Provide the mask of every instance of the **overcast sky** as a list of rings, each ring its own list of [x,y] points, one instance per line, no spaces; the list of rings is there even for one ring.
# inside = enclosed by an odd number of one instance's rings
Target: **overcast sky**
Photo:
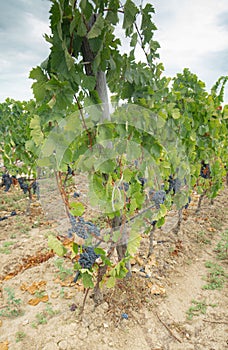
[[[156,12],[154,20],[158,28],[156,38],[161,45],[160,58],[165,67],[165,75],[173,76],[187,67],[201,79],[205,81],[208,91],[220,75],[228,75],[228,0],[150,0],[154,5]],[[9,0],[0,2],[0,103],[8,97],[20,100],[27,100],[33,97],[31,87],[32,82],[28,77],[30,69],[41,63],[48,56],[49,48],[42,35],[49,32],[49,12],[50,2],[46,0]],[[228,88],[226,88],[226,103],[228,103]]]

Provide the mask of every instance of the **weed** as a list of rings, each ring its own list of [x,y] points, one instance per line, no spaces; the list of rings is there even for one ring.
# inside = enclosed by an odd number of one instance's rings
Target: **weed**
[[[36,314],[37,325],[42,324],[47,324],[47,320],[46,316],[44,312],[43,312]]]
[[[64,281],[67,277],[72,275],[73,273],[74,272],[70,269],[66,268],[63,266],[64,262],[64,260],[62,259],[58,259],[54,262],[55,266],[59,269],[58,275],[61,280]]]
[[[26,336],[26,335],[23,331],[20,331],[16,332],[16,343],[17,343],[23,340]]]
[[[0,248],[0,253],[5,254],[10,254],[11,252],[11,251],[10,247],[16,243],[10,241],[9,242],[5,242],[2,244],[2,248]]]
[[[59,313],[59,311],[53,310],[51,303],[48,303],[46,306],[45,313],[49,315],[49,316],[53,316]]]
[[[211,220],[211,225],[214,229],[219,230],[221,230],[222,226],[222,224],[221,220],[214,218]]]
[[[207,282],[208,283],[201,288],[209,290],[213,290],[217,289],[220,290],[222,289],[225,282],[225,280],[228,276],[225,272],[222,266],[219,265],[210,261],[209,261],[205,263],[205,265],[209,270],[210,268],[210,272],[208,273],[206,278],[204,278]]]
[[[65,294],[65,291],[63,287],[62,287],[60,291],[60,297],[63,298],[64,298]]]
[[[209,239],[208,238],[208,234],[207,234],[203,231],[199,231],[201,232],[197,232],[196,237],[196,239],[197,243],[210,244],[211,244],[211,240]]]
[[[36,315],[36,321],[33,321],[31,325],[33,328],[37,328],[39,326],[37,325],[47,324],[48,320],[49,319],[55,315],[59,313],[59,311],[57,311],[53,310],[52,305],[49,303],[48,303],[45,310],[37,314]]]
[[[10,288],[5,288],[4,290],[6,291],[8,295],[7,300],[7,305],[2,308],[4,309],[0,310],[0,316],[7,317],[16,317],[21,315],[22,313],[21,308],[20,310],[21,299],[16,299],[15,296],[14,290],[13,290]]]
[[[187,319],[191,321],[194,316],[199,316],[201,314],[206,314],[207,306],[215,307],[218,305],[214,304],[209,304],[207,305],[205,300],[202,301],[192,300],[192,304],[194,304],[187,310],[186,315],[187,313]]]
[[[223,260],[227,259],[228,257],[228,230],[226,230],[222,235],[221,239],[217,245],[215,249],[215,251],[217,254],[218,259]]]

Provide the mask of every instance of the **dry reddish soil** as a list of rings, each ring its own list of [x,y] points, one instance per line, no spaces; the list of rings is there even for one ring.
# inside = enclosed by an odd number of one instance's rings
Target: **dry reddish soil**
[[[107,350],[139,350],[223,350],[228,349],[228,335],[227,250],[222,260],[218,258],[217,246],[223,234],[228,232],[228,189],[226,186],[212,205],[205,199],[200,213],[196,215],[197,196],[194,196],[192,203],[184,215],[184,220],[178,234],[172,233],[172,226],[176,219],[174,213],[170,213],[164,228],[155,230],[154,251],[151,257],[147,259],[148,237],[143,237],[139,253],[132,260],[132,277],[119,282],[114,289],[104,289],[104,301],[96,308],[89,292],[83,314],[79,315],[84,297],[84,290],[80,283],[73,283],[72,266],[70,261],[63,263],[47,249],[47,238],[50,232],[55,232],[55,222],[45,218],[38,202],[34,199],[29,211],[27,205],[27,200],[16,187],[5,194],[0,188],[0,216],[8,215],[14,209],[19,214],[0,222],[0,350],[72,350],[76,349]],[[210,269],[204,265],[208,261],[221,267],[225,272],[219,277],[222,281],[221,288],[213,290],[203,288],[208,282]],[[192,305],[192,300],[196,300],[200,311],[189,320],[186,313]],[[9,304],[9,292],[14,292],[13,303]],[[128,319],[121,318],[123,313],[128,314]],[[143,267],[145,272],[140,271]]]

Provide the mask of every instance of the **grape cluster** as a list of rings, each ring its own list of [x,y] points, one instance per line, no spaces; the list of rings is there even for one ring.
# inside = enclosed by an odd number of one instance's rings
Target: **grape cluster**
[[[28,191],[29,186],[27,185],[29,184],[25,183],[23,178],[18,178],[18,182],[20,187],[23,191],[23,192],[25,195]]]
[[[118,187],[121,191],[122,190],[125,192],[127,192],[129,188],[129,183],[128,182],[124,182]]]
[[[35,180],[32,184],[31,189],[32,187],[33,193],[34,194],[36,194],[39,200],[40,196],[40,192],[39,183]]]
[[[10,215],[6,216],[0,217],[0,221],[2,221],[8,219],[10,217],[17,215],[16,211],[12,211]]]
[[[139,177],[138,179],[141,184],[141,185],[143,189],[147,181],[147,179],[143,177]]]
[[[3,174],[2,177],[2,186],[5,186],[5,192],[8,192],[11,186],[13,181],[12,180],[12,179],[9,174]]]
[[[156,209],[159,209],[161,204],[163,204],[165,202],[166,196],[166,192],[164,190],[160,190],[155,192],[154,190],[150,190],[149,192],[149,196],[150,200],[154,202],[155,204]]]
[[[100,236],[100,231],[98,227],[91,222],[87,221],[83,221],[85,220],[81,217],[78,217],[78,221],[73,215],[70,215],[70,219],[71,227],[68,231],[68,236],[72,238],[72,234],[75,233],[81,238],[86,239],[91,235]]]
[[[167,193],[174,191],[173,192],[174,195],[179,192],[180,192],[181,186],[181,180],[179,178],[175,178],[171,175],[170,175],[168,180],[169,186],[168,191],[167,189]]]
[[[70,175],[74,175],[74,171],[72,169],[68,164],[67,166],[67,175],[69,176]]]
[[[100,256],[95,253],[93,248],[91,247],[86,247],[84,250],[84,252],[80,254],[80,257],[78,261],[82,268],[90,269],[93,265],[96,260],[96,259]]]
[[[126,313],[122,313],[121,318],[124,319],[128,320],[128,314]]]
[[[185,205],[184,208],[187,209],[188,209],[189,205],[191,201],[191,197],[190,196],[188,197],[188,201]]]
[[[203,160],[201,163],[200,176],[205,179],[209,179],[211,174],[210,168],[209,164],[204,162]]]

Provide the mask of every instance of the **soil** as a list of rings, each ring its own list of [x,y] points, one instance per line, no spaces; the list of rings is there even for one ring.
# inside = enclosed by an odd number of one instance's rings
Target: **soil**
[[[227,249],[220,260],[217,246],[224,233],[228,231],[228,189],[226,186],[211,206],[208,199],[203,200],[201,212],[196,215],[197,199],[196,194],[184,214],[184,219],[178,234],[173,233],[172,228],[176,219],[175,213],[170,213],[163,228],[155,230],[153,254],[147,259],[149,240],[145,235],[142,240],[139,253],[132,260],[132,277],[118,282],[114,289],[104,289],[104,298],[102,303],[95,307],[90,290],[82,315],[80,311],[86,293],[79,282],[73,284],[72,266],[70,261],[64,262],[48,250],[47,238],[50,233],[55,231],[55,222],[44,218],[39,203],[34,200],[29,211],[27,207],[27,201],[16,187],[7,194],[0,188],[0,217],[10,214],[11,210],[16,210],[18,214],[0,222],[0,350],[72,350],[76,349],[107,350],[111,349],[120,350],[223,350],[228,349],[228,336]],[[219,275],[221,284],[214,289],[204,288],[212,283],[209,279],[213,266],[222,269],[223,273]],[[191,306],[200,307],[195,316],[189,311]]]

